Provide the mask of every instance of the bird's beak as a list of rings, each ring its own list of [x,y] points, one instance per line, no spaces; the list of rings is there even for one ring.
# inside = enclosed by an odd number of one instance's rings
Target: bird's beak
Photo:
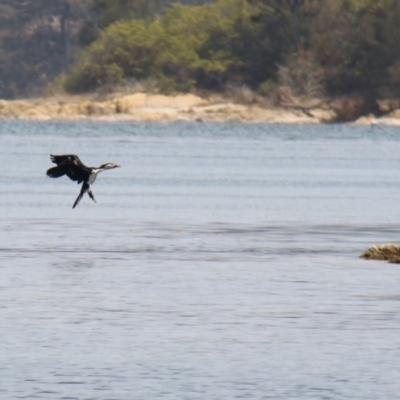
[[[115,168],[118,168],[122,166],[119,165],[115,165],[114,169]]]

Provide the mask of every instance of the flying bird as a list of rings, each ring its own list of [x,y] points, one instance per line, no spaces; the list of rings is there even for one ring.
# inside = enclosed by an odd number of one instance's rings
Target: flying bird
[[[51,161],[58,165],[47,170],[46,175],[52,178],[58,178],[66,174],[71,180],[75,181],[79,184],[82,183],[81,190],[72,208],[76,207],[86,192],[89,196],[95,203],[96,201],[91,189],[91,185],[95,182],[98,174],[103,171],[120,167],[119,165],[112,163],[106,163],[97,168],[93,167],[88,167],[83,164],[77,155],[71,154],[67,155],[50,155]]]

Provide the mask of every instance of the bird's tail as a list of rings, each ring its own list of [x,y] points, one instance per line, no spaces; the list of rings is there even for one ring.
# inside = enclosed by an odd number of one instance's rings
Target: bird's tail
[[[61,176],[65,175],[66,172],[64,167],[62,166],[56,166],[47,170],[46,174],[50,177],[55,178],[61,177]]]
[[[72,208],[75,208],[79,203],[83,196],[88,190],[90,187],[88,183],[84,182],[82,185],[81,190]]]

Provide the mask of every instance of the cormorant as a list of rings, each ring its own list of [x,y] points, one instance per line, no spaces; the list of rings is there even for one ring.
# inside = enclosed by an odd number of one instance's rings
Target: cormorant
[[[78,184],[82,182],[81,190],[72,208],[76,207],[85,193],[87,192],[90,198],[95,202],[96,201],[90,187],[94,182],[99,172],[120,167],[120,166],[113,163],[106,163],[97,168],[85,166],[81,161],[77,155],[70,154],[68,155],[50,155],[51,161],[58,166],[48,169],[46,173],[48,177],[57,178],[66,175],[72,180],[77,182]]]

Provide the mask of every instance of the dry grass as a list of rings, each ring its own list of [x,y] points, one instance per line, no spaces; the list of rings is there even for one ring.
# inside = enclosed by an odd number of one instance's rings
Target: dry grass
[[[363,253],[359,256],[366,259],[384,260],[395,263],[400,263],[400,244],[387,243],[389,244],[374,245],[370,247]]]
[[[260,101],[260,97],[250,88],[246,85],[240,84],[241,85],[230,83],[228,83],[225,88],[224,96],[234,103],[238,104],[251,105],[256,104]]]

